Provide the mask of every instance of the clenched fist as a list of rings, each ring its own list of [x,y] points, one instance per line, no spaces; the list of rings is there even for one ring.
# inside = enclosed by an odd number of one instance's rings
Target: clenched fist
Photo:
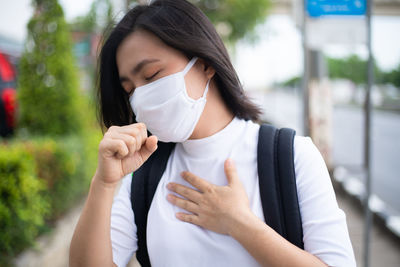
[[[120,179],[126,175],[138,169],[150,156],[157,148],[157,142],[158,140],[156,136],[147,137],[147,130],[144,123],[136,123],[125,126],[111,126],[104,135],[104,136],[99,145],[98,164],[95,177],[105,184],[110,185],[116,185]]]

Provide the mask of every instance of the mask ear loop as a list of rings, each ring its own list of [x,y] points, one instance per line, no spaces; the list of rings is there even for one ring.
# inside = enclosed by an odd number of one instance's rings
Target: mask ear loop
[[[187,65],[182,72],[184,76],[185,75],[187,74],[187,73],[196,62],[198,58],[198,57],[194,56],[196,57],[193,57]],[[210,78],[207,82],[205,90],[201,98],[206,99],[206,96],[209,88],[209,84],[211,80]]]
[[[190,61],[186,66],[182,72],[184,76],[185,75],[187,74],[187,73],[196,62],[198,58],[199,57],[193,57]]]
[[[207,82],[206,87],[203,94],[202,98],[206,99],[206,96],[209,88],[209,84],[211,80],[211,77]]]

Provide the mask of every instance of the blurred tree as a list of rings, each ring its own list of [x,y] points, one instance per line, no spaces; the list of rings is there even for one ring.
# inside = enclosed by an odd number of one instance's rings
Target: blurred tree
[[[327,61],[329,73],[329,78],[340,78],[347,79],[352,81],[358,85],[366,84],[367,80],[367,60],[362,59],[356,55],[352,55],[346,58],[334,58],[326,57]],[[375,64],[374,68],[375,78],[375,83],[380,84],[386,83],[390,83],[386,73],[384,72]]]
[[[351,81],[358,85],[362,85],[366,83],[366,78],[367,60],[362,59],[356,55],[352,55],[346,58],[336,58],[326,57],[328,65],[329,78],[337,78],[346,79]],[[400,90],[400,63],[397,68],[387,72],[383,71],[375,64],[375,84],[392,84]],[[294,86],[301,79],[298,75],[280,83],[283,86]]]
[[[284,87],[293,87],[291,88],[300,87],[301,85],[301,77],[299,76],[295,76],[291,78],[290,78],[287,80],[280,83],[278,84]]]
[[[112,4],[110,0],[94,0],[89,11],[86,15],[75,18],[70,25],[71,30],[76,31],[81,31],[85,32],[90,33],[102,32],[104,28],[114,22],[113,15],[113,8]]]
[[[382,82],[385,83],[390,83],[397,87],[400,91],[400,63],[397,68],[392,70],[391,71],[382,73],[381,78]]]
[[[353,55],[346,58],[333,58],[327,57],[329,77],[334,78],[348,79],[358,85],[362,85],[366,83],[366,75],[367,61],[362,59],[355,55]],[[395,69],[386,72],[381,70],[376,64],[375,66],[375,84],[392,84],[400,90],[400,63]],[[281,86],[286,86],[290,87],[299,86],[300,76],[295,76],[280,83]]]
[[[365,84],[366,80],[367,66],[366,61],[362,59],[356,55],[351,55],[350,57],[344,58],[327,58],[328,70],[330,78],[338,78],[347,79],[352,81],[356,84]]]
[[[25,50],[20,61],[20,71],[18,91],[18,96],[20,104],[20,127],[24,127],[31,133],[57,135],[78,132],[81,127],[79,115],[80,101],[78,90],[78,84],[77,75],[72,52],[70,36],[67,25],[65,21],[63,11],[57,0],[33,0],[34,14],[28,25],[28,38]]]
[[[270,0],[188,0],[200,8],[209,18],[212,21],[221,37],[230,44],[233,44],[240,39],[245,38],[255,38],[254,31],[256,25],[263,22],[266,18],[268,10],[270,6]],[[129,6],[135,3],[144,4],[148,2],[148,0],[126,0],[127,6]]]
[[[224,40],[233,43],[243,38],[254,38],[254,30],[256,25],[265,21],[270,4],[270,0],[196,0],[191,2],[193,2],[202,9],[214,24],[218,32]]]

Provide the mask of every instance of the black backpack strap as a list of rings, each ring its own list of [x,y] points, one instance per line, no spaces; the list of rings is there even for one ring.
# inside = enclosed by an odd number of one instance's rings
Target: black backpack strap
[[[293,149],[295,130],[288,128],[280,128],[278,136],[278,146],[277,144],[278,152],[278,160],[279,178],[281,194],[281,200],[283,204],[283,209],[286,233],[286,239],[299,248],[304,249],[303,238],[303,232],[301,216],[298,200],[297,191]]]
[[[280,185],[276,180],[276,176],[275,172],[278,170],[277,165],[276,153],[277,137],[278,131],[274,126],[266,124],[261,124],[259,132],[257,158],[257,165],[259,178],[260,196],[262,203],[263,210],[266,223],[278,233],[283,236],[285,235],[284,231],[283,222],[284,221],[283,216],[280,211],[281,210],[280,191],[279,187]]]
[[[132,174],[131,193],[131,201],[135,222],[137,229],[138,249],[136,253],[137,260],[138,260],[142,267],[146,267],[151,266],[147,248],[147,238],[146,233],[148,213],[153,198],[158,184],[166,167],[169,156],[175,146],[175,143],[164,143],[159,141],[157,149],[141,167]]]
[[[261,124],[259,129],[257,164],[259,179],[260,194],[265,220],[268,225],[287,240],[300,248],[304,249],[301,216],[298,203],[295,172],[294,169],[293,144],[295,133],[294,129],[284,128],[279,129],[269,124]]]

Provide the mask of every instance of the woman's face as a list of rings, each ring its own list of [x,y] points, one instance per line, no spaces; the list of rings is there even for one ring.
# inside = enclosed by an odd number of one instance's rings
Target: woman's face
[[[121,84],[125,91],[131,95],[135,88],[152,82],[165,76],[170,75],[183,70],[189,61],[180,51],[168,46],[152,33],[144,30],[137,30],[125,38],[117,50],[116,59]],[[203,60],[199,59],[196,63],[185,76],[185,81],[188,95],[193,99],[197,99],[202,96],[208,80],[214,75],[215,71],[210,67],[206,67]]]

